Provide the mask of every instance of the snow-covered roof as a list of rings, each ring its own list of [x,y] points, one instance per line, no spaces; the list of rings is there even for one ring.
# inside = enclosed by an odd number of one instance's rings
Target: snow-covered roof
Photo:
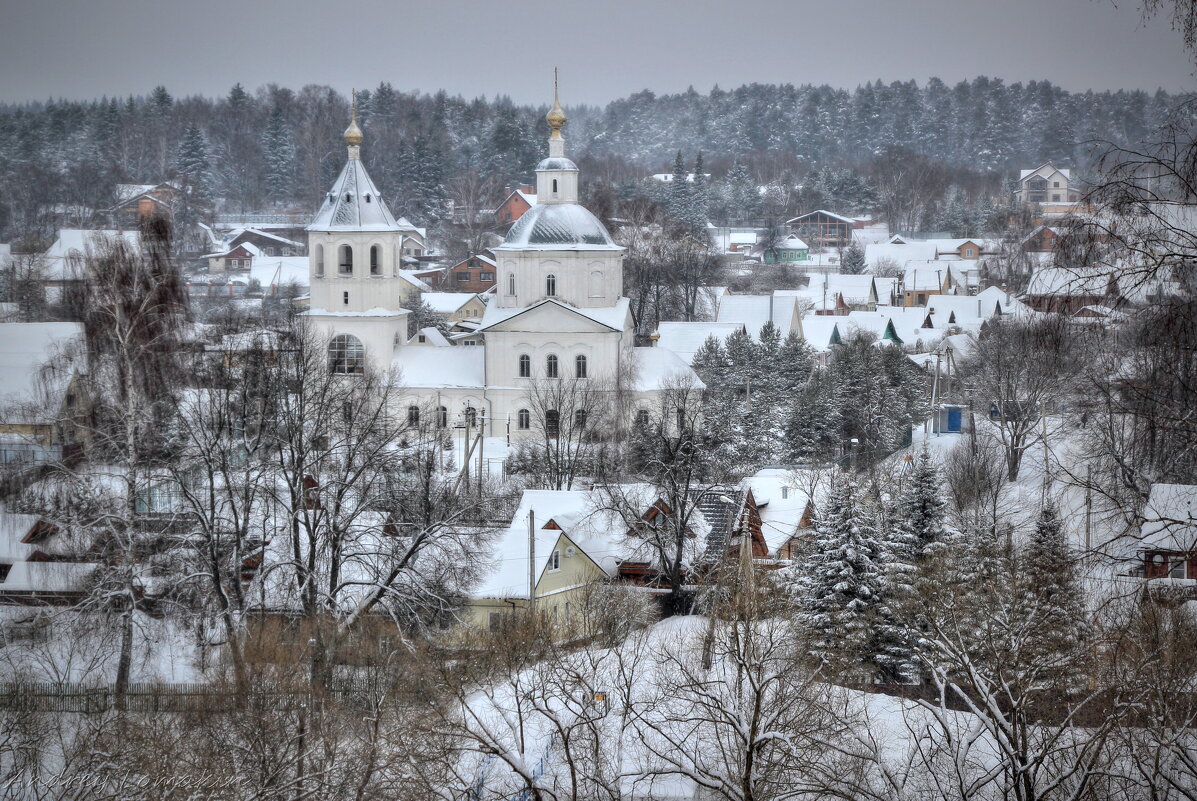
[[[720,302],[717,317],[717,322],[742,324],[754,338],[759,335],[761,327],[768,321],[772,321],[779,331],[783,339],[794,329],[801,329],[797,314],[797,297],[786,295],[725,295]]]
[[[874,276],[874,283],[877,292],[878,304],[889,305],[897,290],[899,278],[891,276]]]
[[[687,363],[691,363],[694,356],[702,346],[708,337],[713,336],[720,340],[724,340],[735,331],[745,330],[744,323],[694,322],[661,322],[656,329],[660,335],[657,346],[674,352]]]
[[[158,184],[117,184],[114,193],[118,203],[123,203],[150,192],[157,188]]]
[[[905,291],[936,291],[941,290],[949,275],[953,274],[947,261],[933,260],[911,260],[906,262],[902,282]]]
[[[937,254],[935,245],[916,241],[903,244],[890,242],[870,243],[865,246],[865,258],[868,265],[875,266],[880,260],[887,259],[892,260],[901,266],[910,261],[923,261],[934,260]]]
[[[28,323],[0,323],[0,404],[5,422],[47,422],[39,417],[43,413],[53,419],[61,401],[56,396],[65,386],[70,374],[62,370],[48,371],[41,369],[56,356],[81,342],[83,337],[83,324],[71,322],[40,322]]]
[[[256,280],[264,287],[277,286],[294,283],[304,287],[309,286],[309,259],[305,256],[279,257],[267,257],[255,258],[249,274],[252,280]]]
[[[705,387],[688,362],[669,349],[658,347],[638,347],[631,350],[634,368],[634,387],[636,391],[649,392],[676,386],[685,386],[700,390]]]
[[[426,275],[432,271],[421,271],[401,269],[395,272],[396,276],[423,292],[432,292],[432,287],[420,278],[421,275]]]
[[[227,257],[237,250],[243,250],[251,256],[255,258],[262,255],[261,250],[253,244],[248,242],[242,242],[220,251],[210,253],[199,256],[198,258],[205,259],[223,258]]]
[[[601,221],[582,205],[574,203],[553,203],[534,206],[522,215],[511,228],[503,242],[494,250],[622,250],[612,239]]]
[[[421,297],[424,302],[437,313],[444,314],[452,314],[471,301],[478,297],[476,293],[464,292],[424,292]]]
[[[1024,169],[1020,170],[1020,176],[1019,180],[1021,181],[1038,172],[1044,168],[1050,168],[1054,171],[1060,172],[1065,178],[1070,179],[1070,168],[1057,168],[1049,162],[1047,162],[1034,169]]]
[[[797,473],[791,470],[776,468],[765,468],[743,481],[745,488],[751,490],[760,514],[762,535],[771,555],[775,555],[778,549],[793,537],[811,500],[808,490],[800,487],[795,480]]]
[[[623,330],[629,313],[629,300],[621,297],[614,306],[608,307],[583,308],[574,306],[556,298],[546,298],[526,307],[511,307],[501,308],[494,304],[488,304],[479,326],[479,331],[484,331],[494,326],[539,308],[547,304],[551,304],[567,310],[614,330]]]
[[[273,350],[278,349],[282,341],[282,336],[279,332],[267,329],[250,331],[227,335],[221,337],[220,349],[224,351],[246,351],[254,349],[260,349]]]
[[[45,544],[21,542],[38,523],[40,518],[34,515],[0,512],[0,561],[11,565],[8,574],[0,584],[0,594],[16,592],[65,592],[75,589],[86,575],[95,568],[95,564],[55,561],[28,561],[29,557],[47,548]]]
[[[1026,295],[1068,296],[1072,295],[1091,296],[1104,296],[1109,292],[1115,279],[1114,274],[1109,270],[1098,268],[1077,269],[1057,267],[1041,267],[1034,272],[1026,290]]]
[[[951,324],[961,325],[978,324],[1003,312],[1002,299],[991,293],[985,296],[949,295],[935,295],[928,298],[926,304],[926,310],[930,315],[934,325],[941,327]],[[998,289],[997,296],[1002,295]]]
[[[822,214],[850,224],[855,222],[854,218],[847,217],[825,210],[820,209],[791,219],[785,222],[790,225],[796,224],[807,218],[817,214]]]
[[[458,347],[440,348],[418,347],[399,347],[393,360],[393,366],[399,373],[399,385],[408,388],[482,388],[485,384],[485,347]]]
[[[308,231],[402,231],[412,227],[403,225],[391,214],[359,158],[349,158],[339,176],[326,196],[320,209],[307,227]]]
[[[225,239],[230,242],[234,241],[239,237],[245,235],[254,235],[263,237],[291,247],[303,247],[303,243],[288,239],[278,235],[270,233],[260,229],[251,227],[239,228],[229,232]]]
[[[828,352],[837,339],[844,335],[838,324],[843,321],[842,317],[813,314],[807,314],[802,319],[802,330],[805,341],[817,352]]]
[[[1152,485],[1147,503],[1144,509],[1140,535],[1143,547],[1187,552],[1197,546],[1197,485],[1156,483]]]
[[[528,522],[530,514],[534,514],[534,560],[531,564],[534,581],[538,584],[546,569],[554,546],[563,534],[608,576],[616,575],[620,560],[653,561],[651,551],[642,541],[627,536],[629,525],[616,507],[647,512],[658,499],[658,492],[648,484],[620,485],[609,497],[603,490],[524,490],[518,507],[508,528],[501,533],[490,549],[490,558],[481,579],[471,592],[473,598],[527,598],[529,586]],[[705,540],[707,526],[699,511],[695,511],[691,526],[696,532],[695,541]],[[550,520],[557,528],[545,529]]]
[[[56,240],[44,254],[43,277],[47,280],[70,280],[76,278],[71,262],[74,258],[83,257],[101,248],[106,244],[121,238],[136,252],[140,252],[140,237],[138,231],[70,229],[60,229]]]
[[[874,277],[868,274],[857,275],[839,274],[829,274],[808,274],[808,289],[820,295],[825,289],[828,296],[838,293],[844,298],[845,302],[862,302],[872,299],[876,299],[877,292]]]
[[[451,343],[440,330],[434,327],[426,327],[421,329],[408,340],[408,345],[421,346],[446,347],[450,347]],[[421,337],[424,339],[421,343]]]

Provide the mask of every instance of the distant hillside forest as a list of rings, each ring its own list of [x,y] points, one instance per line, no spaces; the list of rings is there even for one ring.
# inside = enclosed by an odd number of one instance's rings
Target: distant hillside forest
[[[850,91],[828,86],[756,85],[659,96],[647,90],[599,107],[568,107],[567,147],[592,182],[624,191],[647,173],[671,171],[678,150],[691,162],[701,151],[705,169],[719,180],[730,172],[759,184],[802,181],[814,168],[874,172],[879,161],[939,165],[967,189],[969,174],[990,194],[1018,169],[1051,160],[1085,170],[1093,139],[1131,145],[1144,139],[1184,97],[1163,92],[1128,91],[1071,93],[1044,81],[1008,84],[999,79],[981,77],[949,87],[940,80],[866,84]],[[115,184],[175,180],[213,208],[232,212],[314,208],[342,165],[349,98],[325,86],[308,86],[298,91],[272,85],[250,94],[237,84],[224,98],[174,98],[164,86],[143,97],[0,107],[0,241],[47,235],[66,209],[105,209],[114,203]],[[367,136],[362,157],[395,211],[425,225],[444,214],[445,202],[482,183],[493,196],[506,184],[529,180],[544,151],[546,106],[517,105],[505,98],[467,100],[445,94],[406,94],[385,83],[359,95],[358,115]],[[723,215],[735,222],[735,208]]]

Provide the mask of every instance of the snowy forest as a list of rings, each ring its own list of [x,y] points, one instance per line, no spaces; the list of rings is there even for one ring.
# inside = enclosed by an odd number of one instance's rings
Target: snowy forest
[[[1000,194],[1011,170],[1054,160],[1086,170],[1094,161],[1093,143],[1138,144],[1182,98],[1162,91],[1069,92],[1047,81],[1009,83],[983,76],[951,86],[934,79],[921,86],[914,81],[872,82],[848,91],[827,86],[755,84],[732,89],[659,96],[647,90],[599,107],[569,107],[571,150],[596,186],[605,184],[627,198],[647,173],[669,171],[679,150],[689,162],[703,152],[707,171],[753,186],[776,183],[793,189],[815,168],[848,170],[865,180],[882,178],[896,161],[946,173],[971,194]],[[251,94],[238,84],[224,98],[174,97],[161,85],[145,96],[0,107],[0,240],[49,236],[53,211],[64,206],[109,209],[115,184],[180,181],[220,200],[229,212],[291,207],[307,212],[337,173],[340,132],[348,115],[349,98],[326,86],[308,86],[298,90],[272,85]],[[404,93],[386,83],[358,93],[359,113],[370,142],[365,162],[397,213],[429,225],[478,177],[491,179],[490,194],[530,179],[544,136],[544,107],[520,106],[503,97],[466,99],[445,94]],[[749,222],[732,185],[723,221]],[[862,207],[859,196],[842,198],[832,193],[816,200]]]

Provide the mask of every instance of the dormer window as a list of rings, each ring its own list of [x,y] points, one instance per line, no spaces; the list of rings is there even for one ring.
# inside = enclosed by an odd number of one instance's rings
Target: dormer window
[[[351,194],[346,192],[345,197],[345,202],[351,202],[352,198]]]
[[[371,203],[371,197],[368,193],[365,196],[365,202],[367,203]]]

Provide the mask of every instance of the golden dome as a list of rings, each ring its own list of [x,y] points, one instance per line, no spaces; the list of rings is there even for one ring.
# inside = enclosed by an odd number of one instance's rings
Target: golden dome
[[[551,136],[554,138],[559,138],[561,129],[567,122],[567,118],[559,102],[557,84],[557,72],[555,68],[554,73],[554,98],[553,105],[546,116],[546,120],[552,130]]]
[[[354,90],[352,95],[351,112],[351,121],[344,133],[344,138],[348,146],[360,146],[363,139],[363,133],[358,125],[356,121],[356,91]]]

